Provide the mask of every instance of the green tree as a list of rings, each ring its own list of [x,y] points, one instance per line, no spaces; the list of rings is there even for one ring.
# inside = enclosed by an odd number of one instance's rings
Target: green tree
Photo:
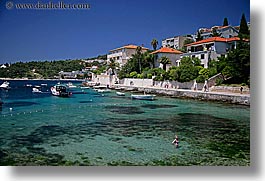
[[[233,80],[230,81],[233,83],[244,83],[248,85],[250,85],[250,46],[248,42],[240,41],[238,44],[237,49],[233,50],[228,53],[227,57],[223,58],[219,58],[219,60],[217,68],[218,72],[220,71],[224,76],[225,77],[229,77]]]
[[[166,66],[167,64],[171,64],[171,62],[169,58],[165,56],[164,56],[160,58],[159,62],[162,64],[163,64],[163,70],[166,70]]]
[[[198,75],[199,70],[203,67],[200,66],[200,60],[198,58],[184,57],[181,59],[181,63],[177,70],[177,75],[176,79],[180,82],[188,82],[197,78],[199,74]]]
[[[154,56],[156,55],[152,54],[149,54],[151,53],[147,51],[147,53],[146,51],[143,55],[144,61],[144,63],[148,63],[151,69],[152,68],[154,67]]]
[[[111,69],[112,71],[111,75],[112,74],[113,75],[117,68],[118,66],[119,68],[119,63],[115,62],[115,60],[111,58],[109,62],[107,64],[107,70]]]
[[[154,38],[151,42],[151,46],[152,46],[154,50],[156,50],[158,45],[158,41],[155,39]]]
[[[247,23],[245,16],[245,15],[243,12],[241,19],[239,32],[239,36],[243,37],[251,35],[250,34],[249,29]]]
[[[228,20],[225,16],[223,23],[223,26],[228,26],[229,25]]]
[[[201,35],[201,33],[198,29],[197,34],[196,41],[199,41],[203,39]]]
[[[195,42],[193,41],[195,40],[188,38],[184,40],[182,49],[180,49],[180,51],[185,52],[187,52],[187,47],[185,45]]]
[[[219,37],[221,34],[217,32],[217,28],[213,28],[212,31],[212,37]]]
[[[138,60],[139,66],[139,73],[141,73],[141,66],[142,52],[142,47],[140,46],[139,45],[136,49],[136,55]]]

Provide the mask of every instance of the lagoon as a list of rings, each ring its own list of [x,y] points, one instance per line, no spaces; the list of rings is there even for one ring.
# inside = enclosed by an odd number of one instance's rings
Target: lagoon
[[[104,165],[172,165],[180,166],[197,165],[217,165],[246,166],[250,165],[250,107],[246,106],[189,100],[157,96],[155,101],[137,100],[130,99],[131,93],[127,92],[124,97],[117,96],[115,91],[108,93],[98,93],[90,89],[82,89],[76,88],[72,90],[73,94],[70,98],[53,97],[48,89],[59,81],[39,81],[21,80],[19,81],[10,81],[11,90],[1,90],[1,98],[4,103],[0,113],[0,165],[91,165],[95,166]],[[25,86],[26,84],[39,85],[44,84],[41,88],[44,93],[40,94],[32,93],[31,88]],[[176,133],[179,137],[180,147],[177,149],[171,144]],[[82,82],[72,82],[77,85]]]

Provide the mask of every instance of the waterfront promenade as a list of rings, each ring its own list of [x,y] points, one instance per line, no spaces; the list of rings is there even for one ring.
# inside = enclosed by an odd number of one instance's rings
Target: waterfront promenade
[[[128,86],[120,84],[116,84],[111,87],[111,88],[116,89],[122,89],[126,91],[137,91],[146,93],[150,94],[154,94],[167,96],[179,98],[186,98],[202,100],[211,101],[223,102],[250,106],[250,94],[244,94],[229,92],[208,92],[210,91],[205,92],[201,90],[193,91],[195,90],[184,89],[164,88],[160,87],[144,86]]]

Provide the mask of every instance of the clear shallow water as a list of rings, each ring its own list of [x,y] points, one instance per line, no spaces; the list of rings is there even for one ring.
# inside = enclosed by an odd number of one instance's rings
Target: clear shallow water
[[[57,81],[10,81],[12,89],[8,91],[1,91],[1,97],[4,102],[0,115],[0,165],[250,165],[250,111],[249,107],[188,100],[159,97],[154,101],[131,100],[129,91],[124,98],[116,96],[115,91],[103,95],[90,90],[73,89],[73,96],[69,98],[52,97],[48,90]],[[48,84],[42,87],[43,94],[33,94],[30,88],[24,86],[29,83],[33,85]],[[171,144],[177,132],[180,140],[180,147],[177,149]]]

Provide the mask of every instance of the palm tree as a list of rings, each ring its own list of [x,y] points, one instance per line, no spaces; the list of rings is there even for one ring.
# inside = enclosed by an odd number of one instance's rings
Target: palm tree
[[[156,49],[158,45],[158,41],[155,39],[154,38],[151,42],[151,46],[152,45],[154,50],[156,50]]]
[[[144,54],[144,58],[145,62],[149,63],[150,67],[150,68],[154,68],[154,55],[149,53],[150,52],[145,52]]]
[[[142,51],[142,47],[140,46],[139,45],[136,49],[136,55],[138,60],[139,66],[139,72],[141,75],[141,61]]]
[[[119,63],[115,62],[115,60],[111,58],[110,61],[111,62],[108,62],[107,66],[107,70],[111,70],[111,75],[113,75],[116,70],[117,67],[119,67]]]
[[[201,33],[198,29],[197,34],[196,41],[199,41],[203,39],[201,35]]]
[[[171,64],[171,62],[169,58],[164,56],[162,57],[161,57],[159,62],[162,64],[163,64],[163,70],[166,70],[166,66],[167,64]]]

